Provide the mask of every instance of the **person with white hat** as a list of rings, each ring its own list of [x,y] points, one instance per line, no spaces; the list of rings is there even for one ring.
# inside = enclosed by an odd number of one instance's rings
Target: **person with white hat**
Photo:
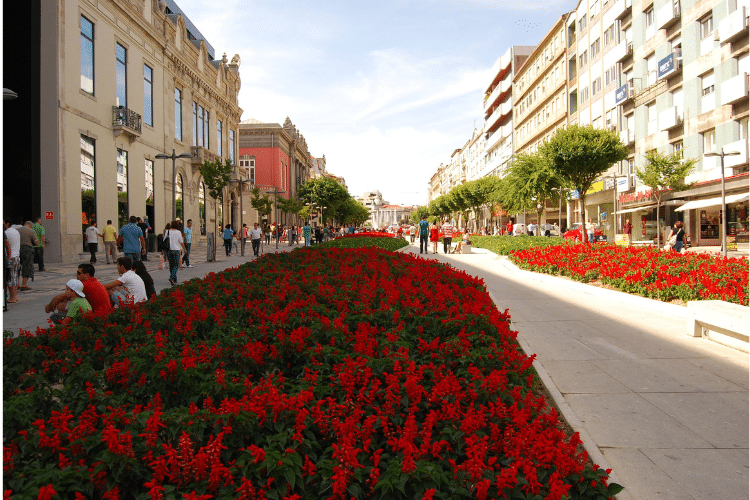
[[[83,284],[80,280],[72,279],[66,283],[66,290],[75,294],[75,297],[68,304],[66,313],[56,312],[51,315],[50,318],[54,323],[58,324],[69,321],[68,318],[74,319],[79,317],[85,313],[92,310],[92,307],[86,298],[83,289]]]

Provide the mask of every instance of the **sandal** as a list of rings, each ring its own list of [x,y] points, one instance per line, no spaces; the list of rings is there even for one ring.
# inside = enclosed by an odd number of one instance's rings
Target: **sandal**
[[[25,287],[20,287],[19,290],[24,291],[31,290],[31,288],[27,286]]]
[[[17,298],[16,300],[9,300],[11,299],[7,300],[7,303],[16,303],[18,302]]]

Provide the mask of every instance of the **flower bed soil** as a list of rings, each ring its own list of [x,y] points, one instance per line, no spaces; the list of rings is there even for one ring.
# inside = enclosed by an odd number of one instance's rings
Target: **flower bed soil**
[[[531,390],[534,380],[531,357],[523,355],[509,326],[509,314],[496,309],[481,280],[430,260],[375,249],[304,249],[262,257],[252,263],[169,289],[153,302],[116,311],[107,317],[89,315],[77,323],[4,341],[4,485],[6,498],[187,499],[514,498],[542,499],[611,497],[621,487],[607,484],[607,472],[587,464],[577,433],[566,438],[556,412]]]

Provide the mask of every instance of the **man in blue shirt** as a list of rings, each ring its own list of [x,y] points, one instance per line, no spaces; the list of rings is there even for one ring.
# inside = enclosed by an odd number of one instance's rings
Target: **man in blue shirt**
[[[193,223],[192,219],[187,219],[187,226],[183,230],[184,235],[185,239],[185,244],[186,252],[182,259],[184,264],[189,268],[194,267],[189,263],[189,258],[191,246],[192,228]]]
[[[429,224],[427,220],[427,215],[423,215],[421,219],[418,224],[419,233],[420,237],[420,254],[422,254],[424,249],[424,253],[427,253],[428,244],[429,228]]]
[[[123,253],[133,261],[141,261],[141,254],[145,254],[146,247],[142,229],[137,224],[137,216],[131,216],[129,220],[129,224],[122,226],[119,233],[119,237],[123,247]]]
[[[231,256],[232,239],[234,235],[234,231],[231,228],[231,224],[227,224],[223,232],[223,236],[226,253],[226,256]]]

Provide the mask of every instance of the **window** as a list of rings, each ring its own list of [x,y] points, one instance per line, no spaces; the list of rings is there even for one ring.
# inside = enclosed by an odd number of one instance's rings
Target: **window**
[[[217,153],[219,156],[223,156],[222,151],[222,122],[221,120],[217,120]]]
[[[95,140],[81,134],[80,139],[81,154],[80,152],[81,180],[81,191],[95,190]],[[84,212],[86,211],[86,207],[84,207]]]
[[[584,15],[579,21],[579,32],[582,32],[587,26],[587,17]]]
[[[592,86],[592,95],[595,95],[601,91],[602,84],[601,77],[598,77],[593,81]]]
[[[684,158],[683,141],[679,141],[675,142],[673,145],[673,153],[678,154],[680,158]]]
[[[81,24],[80,56],[81,72],[81,78],[80,89],[94,96],[94,24],[84,16],[81,16],[80,24]]]
[[[255,157],[245,157],[240,160],[240,166],[247,168],[249,173],[249,179],[251,184],[255,184]]]
[[[591,46],[591,54],[592,60],[600,51],[600,40],[598,37]]]
[[[204,121],[205,125],[204,129],[203,145],[206,149],[210,149],[209,132],[209,111],[206,109],[204,109]]]
[[[713,31],[713,20],[712,15],[710,15],[700,20],[700,36],[701,40],[705,39],[712,35]]]
[[[610,27],[605,30],[604,35],[604,45],[606,46],[614,40],[615,29],[615,25],[613,23]]]
[[[127,108],[127,51],[123,46],[118,43],[116,43],[116,105],[122,107]]]
[[[144,121],[146,125],[153,126],[153,69],[147,65],[144,64]]]
[[[616,81],[617,77],[616,66],[617,65],[613,66],[605,72],[605,86],[606,86]]]
[[[209,150],[209,112],[200,105],[193,101],[193,131],[194,137],[193,146],[201,146]]]
[[[656,60],[655,54],[651,54],[650,56],[646,58],[647,74],[647,83],[649,86],[655,84],[657,76],[656,65],[657,61]]]
[[[192,106],[193,108],[193,146],[198,146],[198,116],[197,114],[198,106],[196,102],[193,102]]]
[[[129,215],[128,175],[128,152],[118,148],[117,151],[117,171],[116,175],[118,206],[118,216],[119,228],[128,223]]]
[[[701,101],[701,113],[713,110],[715,107],[715,81],[714,72],[712,71],[701,77],[702,98]]]
[[[589,97],[589,89],[590,88],[586,87],[582,89],[581,94],[580,102],[583,103],[587,102],[587,101]]]
[[[174,117],[175,127],[175,139],[181,141],[182,141],[182,94],[181,89],[175,88],[174,94],[175,100],[175,113]]]
[[[653,6],[644,12],[645,18],[645,24],[647,28],[648,28],[654,25],[654,11]]]
[[[707,131],[702,134],[703,138],[703,150],[704,156],[708,152],[713,152],[715,148],[715,128]]]
[[[585,49],[582,54],[579,57],[579,67],[583,68],[582,67],[587,64],[588,60],[588,53]]]
[[[714,81],[715,83],[714,73],[710,72],[702,77],[702,96],[706,96],[714,93],[715,88]]]
[[[147,159],[145,161],[145,180],[146,200],[146,204],[153,206],[154,198],[154,164],[153,160]]]

